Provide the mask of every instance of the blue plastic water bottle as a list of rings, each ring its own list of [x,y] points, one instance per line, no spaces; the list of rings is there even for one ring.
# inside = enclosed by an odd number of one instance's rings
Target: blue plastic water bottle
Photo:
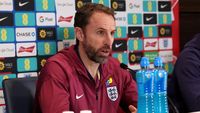
[[[153,74],[152,70],[149,69],[149,59],[146,57],[142,57],[140,64],[141,66],[141,70],[137,71],[136,76],[137,85],[138,89],[138,112],[136,113],[154,113],[153,91]]]
[[[160,57],[156,57],[154,61],[154,69],[155,67],[154,72],[154,101],[155,109],[155,113],[166,113],[170,112],[168,110],[167,95],[167,72],[161,67],[163,67],[163,63],[161,58]]]

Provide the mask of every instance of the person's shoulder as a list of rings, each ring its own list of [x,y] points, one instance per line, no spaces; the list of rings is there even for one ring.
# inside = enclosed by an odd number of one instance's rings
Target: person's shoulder
[[[48,59],[49,62],[53,61],[57,62],[61,62],[71,58],[71,57],[75,58],[73,57],[75,53],[75,52],[73,47],[68,47],[70,48],[65,48],[61,50],[57,53]]]
[[[199,33],[195,35],[190,41],[185,44],[184,49],[187,48],[195,48],[200,49],[200,43],[199,45],[200,39],[200,33]]]

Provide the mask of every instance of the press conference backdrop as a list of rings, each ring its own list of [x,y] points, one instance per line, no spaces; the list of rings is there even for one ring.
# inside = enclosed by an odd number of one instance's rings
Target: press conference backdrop
[[[103,4],[114,9],[116,13],[116,24],[117,24],[114,43],[112,56],[117,58],[121,62],[126,64],[133,69],[139,69],[140,58],[143,56],[149,57],[151,64],[155,56],[159,55],[164,59],[165,67],[169,74],[173,71],[173,56],[178,54],[179,48],[178,39],[179,41],[178,14],[178,0],[0,0],[0,89],[2,88],[1,83],[3,79],[37,76],[39,71],[44,65],[47,59],[63,48],[71,45],[75,43],[75,39],[73,26],[74,20],[74,15],[77,9],[81,7],[85,3],[90,2]],[[0,90],[0,113],[5,113],[5,105],[2,90]]]

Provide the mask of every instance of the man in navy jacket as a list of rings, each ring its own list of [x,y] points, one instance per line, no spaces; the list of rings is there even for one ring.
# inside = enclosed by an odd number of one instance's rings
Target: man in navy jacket
[[[177,61],[176,62],[174,70],[173,77],[171,81],[173,83],[169,83],[169,88],[168,86],[169,92],[169,94],[174,101],[177,107],[179,108],[180,112],[181,113],[185,113],[189,112],[200,111],[200,34],[196,34],[194,38],[185,45],[183,50],[179,56]]]

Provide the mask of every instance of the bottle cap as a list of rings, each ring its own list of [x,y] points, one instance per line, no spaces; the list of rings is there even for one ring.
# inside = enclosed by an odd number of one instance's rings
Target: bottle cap
[[[64,111],[61,113],[75,113],[72,111]]]
[[[140,62],[141,67],[145,67],[149,66],[149,59],[146,57],[142,57],[141,61]]]
[[[157,56],[154,60],[154,66],[158,67],[159,66],[163,67],[161,66],[163,66],[162,58],[158,56],[158,58]]]
[[[80,113],[92,113],[92,111],[90,110],[81,110]]]

